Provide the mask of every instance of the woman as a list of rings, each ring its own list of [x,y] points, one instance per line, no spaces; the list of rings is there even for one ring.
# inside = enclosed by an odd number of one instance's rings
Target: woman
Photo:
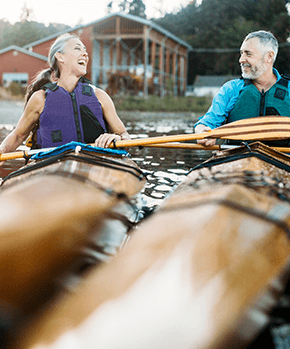
[[[24,111],[15,129],[5,138],[0,147],[0,153],[12,152],[25,141],[31,132],[33,132],[34,146],[39,148],[54,147],[73,141],[79,141],[87,143],[94,142],[97,147],[107,147],[115,140],[131,139],[118,115],[113,102],[106,92],[90,84],[83,76],[86,75],[89,58],[84,45],[78,37],[68,34],[64,34],[56,39],[50,49],[48,62],[51,68],[42,71],[28,89]]]

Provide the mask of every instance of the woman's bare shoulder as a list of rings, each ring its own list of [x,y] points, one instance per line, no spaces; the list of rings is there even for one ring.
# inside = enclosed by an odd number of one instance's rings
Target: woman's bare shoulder
[[[36,111],[40,113],[43,109],[45,102],[45,91],[41,90],[37,90],[39,91],[34,92],[28,101],[25,108],[26,110],[30,110]]]
[[[33,93],[30,99],[36,101],[44,101],[45,99],[45,91],[41,89]]]

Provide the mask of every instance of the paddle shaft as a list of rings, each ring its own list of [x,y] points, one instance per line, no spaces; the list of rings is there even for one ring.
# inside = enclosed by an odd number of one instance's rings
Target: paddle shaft
[[[116,141],[110,145],[110,148],[114,148],[140,146],[146,146],[171,142],[178,142],[195,140],[209,138],[216,138],[238,140],[275,140],[290,138],[290,117],[272,116],[267,117],[259,117],[241,120],[228,124],[222,126],[216,129],[198,134],[188,134],[176,135],[157,137],[153,137],[141,139]],[[54,148],[46,148],[48,149],[33,150],[20,152],[8,153],[0,155],[0,161],[4,161],[10,159],[14,159],[28,157],[40,151],[46,151]],[[280,151],[289,152],[289,148],[278,148]],[[210,150],[210,148],[204,148]]]
[[[156,148],[175,149],[181,149],[198,150],[213,151],[218,150],[222,151],[223,150],[234,149],[239,147],[239,145],[216,145],[209,147],[204,147],[203,145],[191,143],[175,143],[171,142],[173,143],[154,144],[150,144],[143,146],[146,147]],[[290,153],[290,148],[288,147],[272,147],[270,148],[284,153]]]
[[[161,144],[148,144],[143,146],[146,147],[156,148],[173,149],[181,149],[196,150],[213,151],[217,150],[221,151],[224,150],[233,149],[239,147],[238,145],[216,145],[209,147],[205,147],[201,145],[197,144],[183,143],[163,143]],[[46,148],[44,149],[39,149],[24,151],[19,151],[11,153],[7,153],[0,155],[0,161],[3,161],[23,158],[31,156],[42,151],[48,151],[56,148]],[[284,153],[290,153],[290,147],[272,147],[270,148]]]
[[[217,129],[210,131],[205,132],[198,134],[187,134],[157,137],[153,137],[141,139],[117,141],[109,147],[117,147],[115,148],[123,147],[140,146],[144,146],[150,144],[159,144],[171,142],[177,142],[197,140],[201,139],[210,138],[215,138],[235,140],[270,140],[290,138],[290,129],[285,131],[280,125],[271,125],[271,129],[268,128],[268,126],[252,126],[250,131],[248,127],[241,127],[236,130],[228,129]]]
[[[30,157],[33,155],[43,151],[48,151],[56,148],[45,148],[43,149],[39,149],[25,150],[21,151],[21,150],[14,152],[1,154],[0,157],[0,161],[4,161],[9,160],[18,159]]]

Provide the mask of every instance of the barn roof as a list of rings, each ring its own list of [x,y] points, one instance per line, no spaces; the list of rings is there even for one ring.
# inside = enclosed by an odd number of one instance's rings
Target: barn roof
[[[7,52],[14,50],[33,57],[36,58],[46,61],[47,61],[47,57],[43,55],[36,53],[20,47],[13,45],[12,45],[0,50],[0,55]]]
[[[186,47],[188,50],[192,50],[192,47],[187,43],[167,30],[156,24],[152,21],[133,15],[121,13],[113,13],[109,15],[84,25],[78,25],[72,28],[69,28],[44,38],[28,44],[23,47],[24,49],[28,49],[28,48],[45,42],[52,39],[56,38],[61,35],[66,33],[73,32],[86,27],[94,25],[114,17],[120,17],[137,22],[141,24],[146,25],[155,30],[161,33],[167,37],[175,41],[179,44]]]

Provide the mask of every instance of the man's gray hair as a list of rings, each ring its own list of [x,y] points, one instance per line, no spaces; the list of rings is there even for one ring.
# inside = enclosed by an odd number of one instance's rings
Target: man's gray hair
[[[262,50],[266,53],[272,51],[274,52],[273,63],[274,63],[277,56],[278,50],[278,42],[274,35],[270,32],[268,31],[260,30],[258,31],[252,32],[248,34],[244,40],[245,41],[250,40],[248,39],[258,38],[259,40],[260,45],[262,46]]]

